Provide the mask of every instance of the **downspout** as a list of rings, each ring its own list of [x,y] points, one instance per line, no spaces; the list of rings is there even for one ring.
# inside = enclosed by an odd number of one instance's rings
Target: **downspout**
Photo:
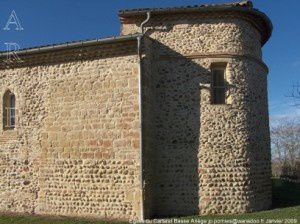
[[[143,163],[143,118],[142,97],[142,59],[141,44],[144,33],[144,26],[150,19],[150,12],[147,12],[147,16],[146,20],[141,23],[140,28],[141,36],[140,34],[137,38],[138,61],[139,67],[138,71],[139,75],[139,106],[140,122],[139,120],[140,126],[140,140],[139,144],[140,148],[140,173],[141,193],[141,221],[144,221],[145,217],[144,216],[144,189],[145,185]]]

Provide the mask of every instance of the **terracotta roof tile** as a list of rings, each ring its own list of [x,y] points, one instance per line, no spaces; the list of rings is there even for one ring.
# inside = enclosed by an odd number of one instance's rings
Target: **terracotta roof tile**
[[[247,1],[231,2],[220,4],[206,4],[196,5],[192,5],[177,7],[156,8],[145,8],[129,9],[119,10],[119,16],[122,16],[130,14],[143,13],[148,11],[153,12],[163,12],[180,11],[194,9],[211,8],[209,7],[218,8],[225,8],[238,7],[249,8],[253,8],[253,4],[252,1],[246,0]]]

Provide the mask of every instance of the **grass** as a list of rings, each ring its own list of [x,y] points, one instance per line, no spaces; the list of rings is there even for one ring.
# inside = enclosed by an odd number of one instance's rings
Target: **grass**
[[[253,213],[237,215],[225,215],[203,216],[196,216],[180,218],[179,220],[188,221],[188,223],[192,223],[192,219],[198,221],[198,223],[207,221],[212,220],[216,221],[215,224],[219,220],[230,220],[235,219],[239,220],[252,219],[259,220],[263,219],[265,221],[259,223],[266,223],[271,220],[275,220],[275,221],[268,223],[275,223],[276,220],[275,219],[283,221],[280,223],[300,223],[300,184],[290,183],[285,181],[279,180],[273,180],[273,207],[271,210]],[[113,223],[108,221],[103,221],[87,220],[66,218],[62,217],[54,218],[38,216],[18,216],[0,215],[0,224],[102,224]],[[123,222],[114,222],[117,224],[121,224]],[[294,222],[296,218],[299,222]]]

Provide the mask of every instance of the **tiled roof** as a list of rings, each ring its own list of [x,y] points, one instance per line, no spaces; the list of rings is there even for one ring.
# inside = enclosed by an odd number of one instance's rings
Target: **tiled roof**
[[[18,54],[22,54],[40,52],[55,50],[67,48],[77,47],[84,46],[100,44],[111,43],[119,42],[129,40],[133,40],[137,38],[138,34],[133,34],[131,35],[115,36],[97,39],[89,39],[62,43],[46,45],[36,46],[28,48],[23,48],[18,51]],[[7,55],[7,51],[0,51],[0,58],[1,56],[5,56]]]
[[[247,1],[233,2],[226,3],[220,4],[208,4],[196,5],[177,7],[157,8],[145,8],[129,9],[119,10],[119,16],[120,16],[144,13],[149,11],[152,12],[156,13],[163,12],[173,12],[190,10],[194,10],[206,8],[227,8],[238,7],[249,8],[253,8],[253,4],[251,1],[245,0]]]

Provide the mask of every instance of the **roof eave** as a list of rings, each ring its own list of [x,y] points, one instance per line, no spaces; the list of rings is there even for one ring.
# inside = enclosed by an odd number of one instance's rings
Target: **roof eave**
[[[114,37],[99,39],[90,40],[86,41],[81,41],[69,43],[60,44],[49,46],[35,47],[26,49],[22,49],[16,52],[19,56],[24,55],[32,54],[49,52],[59,50],[69,49],[87,46],[89,46],[101,44],[116,43],[126,41],[130,41],[137,40],[137,37],[141,36],[140,35],[140,34],[133,34],[129,35],[126,35]],[[1,52],[0,53],[0,57],[6,57],[8,53],[13,53],[11,52],[3,51]]]
[[[263,45],[268,41],[271,36],[273,30],[273,26],[271,21],[266,14],[258,10],[254,9],[250,7],[239,7],[228,5],[220,5],[216,6],[210,6],[194,8],[193,7],[189,8],[178,8],[163,10],[164,9],[158,10],[145,9],[138,11],[121,11],[119,14],[120,19],[125,18],[139,17],[144,16],[147,12],[151,11],[151,15],[168,14],[192,13],[200,13],[221,12],[238,12],[252,15],[258,19],[260,19],[264,22],[264,26],[266,30],[266,32],[264,36],[263,34],[262,41],[262,45]]]

